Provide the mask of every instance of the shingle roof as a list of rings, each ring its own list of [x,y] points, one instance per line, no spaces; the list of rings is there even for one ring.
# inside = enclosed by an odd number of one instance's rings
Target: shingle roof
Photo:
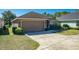
[[[49,17],[38,13],[31,11],[33,12],[30,12],[21,16],[17,17],[18,18],[49,18]]]
[[[57,16],[58,21],[70,21],[75,20],[79,20],[79,12],[74,12],[69,14],[68,14],[58,17]]]

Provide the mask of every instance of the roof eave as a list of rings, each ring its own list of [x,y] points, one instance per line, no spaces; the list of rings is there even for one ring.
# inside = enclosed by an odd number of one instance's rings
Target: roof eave
[[[56,19],[59,21],[79,21],[79,19]]]
[[[48,18],[15,18],[15,19],[10,22],[12,22],[18,19],[38,19],[47,20],[51,20]]]

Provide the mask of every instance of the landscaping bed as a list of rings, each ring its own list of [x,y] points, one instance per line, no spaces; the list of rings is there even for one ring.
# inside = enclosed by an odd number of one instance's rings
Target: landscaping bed
[[[12,32],[16,35],[24,35],[23,29],[20,27],[12,27]]]

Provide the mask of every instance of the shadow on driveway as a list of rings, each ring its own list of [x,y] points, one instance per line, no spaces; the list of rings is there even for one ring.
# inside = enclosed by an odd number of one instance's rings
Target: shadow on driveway
[[[32,35],[37,35],[46,34],[50,34],[59,32],[59,30],[49,30],[51,31],[47,31],[35,32],[28,32],[25,34]]]

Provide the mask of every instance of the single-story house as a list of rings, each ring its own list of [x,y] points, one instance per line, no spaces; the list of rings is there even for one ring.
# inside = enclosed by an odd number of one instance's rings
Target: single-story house
[[[4,25],[4,22],[0,17],[0,27],[1,29]]]
[[[51,17],[46,16],[35,12],[30,12],[28,13],[27,13],[14,19],[12,22],[12,26],[17,26],[22,27],[25,32],[31,32],[38,31],[42,31],[48,28],[49,26],[49,24]]]
[[[79,26],[79,12],[73,12],[65,15],[63,15],[59,17],[57,17],[57,19],[61,25],[62,27],[63,24],[67,24],[71,27],[75,27]]]

